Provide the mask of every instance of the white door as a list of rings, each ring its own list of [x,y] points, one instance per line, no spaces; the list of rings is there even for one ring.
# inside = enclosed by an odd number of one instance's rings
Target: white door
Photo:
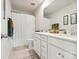
[[[50,44],[48,44],[48,59],[61,59],[61,50]]]
[[[8,59],[9,51],[9,50],[10,46],[9,48],[10,43],[8,39],[9,38],[1,38],[1,59]],[[6,20],[1,19],[1,34],[5,35],[6,33],[7,35],[7,25]]]
[[[11,41],[7,38],[9,37],[5,38],[1,38],[1,59],[8,59],[8,57],[10,52],[11,46]],[[1,19],[1,34],[6,35],[7,35],[7,20]]]
[[[4,13],[4,8],[3,10],[4,5],[3,7],[4,3],[3,5],[4,1],[4,0],[3,0],[1,0],[1,5],[2,3],[1,7],[2,5],[1,12],[1,34],[6,35],[7,35],[7,18],[11,16],[10,13],[11,13],[10,10],[11,10],[10,7],[10,1],[9,0],[5,0],[6,1],[6,3],[5,1],[6,5],[5,7],[6,7],[5,11],[6,9],[5,17],[6,15],[5,20],[3,19]],[[8,37],[6,38],[1,38],[1,59],[8,59],[11,48],[11,40],[8,39]]]

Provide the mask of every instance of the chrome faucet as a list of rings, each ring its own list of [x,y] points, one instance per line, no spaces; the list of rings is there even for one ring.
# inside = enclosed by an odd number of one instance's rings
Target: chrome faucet
[[[77,35],[77,33],[75,29],[71,29],[71,35]]]
[[[67,30],[65,29],[60,29],[60,31],[63,31],[63,34],[67,34]]]

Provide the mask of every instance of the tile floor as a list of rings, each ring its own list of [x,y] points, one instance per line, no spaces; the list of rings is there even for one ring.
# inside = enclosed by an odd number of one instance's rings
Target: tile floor
[[[9,59],[41,59],[39,57],[33,49],[30,49],[25,46],[20,46],[22,47],[13,48],[10,54]]]

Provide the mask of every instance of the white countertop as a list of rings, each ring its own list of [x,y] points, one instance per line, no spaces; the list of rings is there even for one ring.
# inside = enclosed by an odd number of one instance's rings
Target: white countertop
[[[45,35],[57,38],[61,38],[60,39],[69,41],[77,43],[77,37],[68,35],[62,34],[57,34],[45,32],[36,32],[34,33]]]

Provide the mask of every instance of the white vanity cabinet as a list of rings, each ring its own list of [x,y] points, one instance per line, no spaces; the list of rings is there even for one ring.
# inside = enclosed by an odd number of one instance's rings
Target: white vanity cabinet
[[[47,50],[47,40],[48,36],[43,35],[39,34],[34,33],[36,34],[33,36],[34,42],[34,49],[39,56],[40,57],[42,58],[40,59],[47,59],[47,53],[48,55]]]
[[[77,51],[75,50],[77,50],[77,46],[76,42],[72,42],[62,38],[52,37],[49,36],[48,41],[49,43],[53,44],[62,49],[72,54],[76,55]]]
[[[41,35],[41,59],[47,59],[47,53],[48,55],[47,48],[48,50],[47,45],[47,36]]]
[[[77,59],[77,56],[75,55],[73,55],[65,51],[62,51],[62,56],[61,54],[62,59]]]
[[[33,48],[36,52],[37,50],[37,39],[33,38],[34,39],[33,43],[34,41],[34,46],[33,44],[34,47]]]
[[[39,56],[40,56],[40,35],[39,34],[35,34],[33,37],[34,41],[34,49]]]
[[[39,33],[35,33],[33,40],[34,38],[34,49],[41,59],[77,59],[77,51],[76,53],[77,47],[77,42],[72,40],[69,40],[69,37],[68,39],[64,37],[65,38],[61,37],[60,37],[56,35],[56,36],[52,34],[44,33],[43,33],[37,32]],[[72,39],[73,39],[73,38],[72,37]],[[75,40],[76,40],[76,39],[75,38]]]
[[[61,59],[61,55],[60,57],[61,53],[61,50],[57,48],[50,44],[48,44],[48,59]]]
[[[62,38],[60,39],[61,38],[49,37],[48,42],[48,59],[76,59],[77,55],[76,57],[76,43],[63,40]]]
[[[76,59],[76,56],[69,53],[59,48],[58,48],[55,46],[51,44],[48,44],[48,59]]]

